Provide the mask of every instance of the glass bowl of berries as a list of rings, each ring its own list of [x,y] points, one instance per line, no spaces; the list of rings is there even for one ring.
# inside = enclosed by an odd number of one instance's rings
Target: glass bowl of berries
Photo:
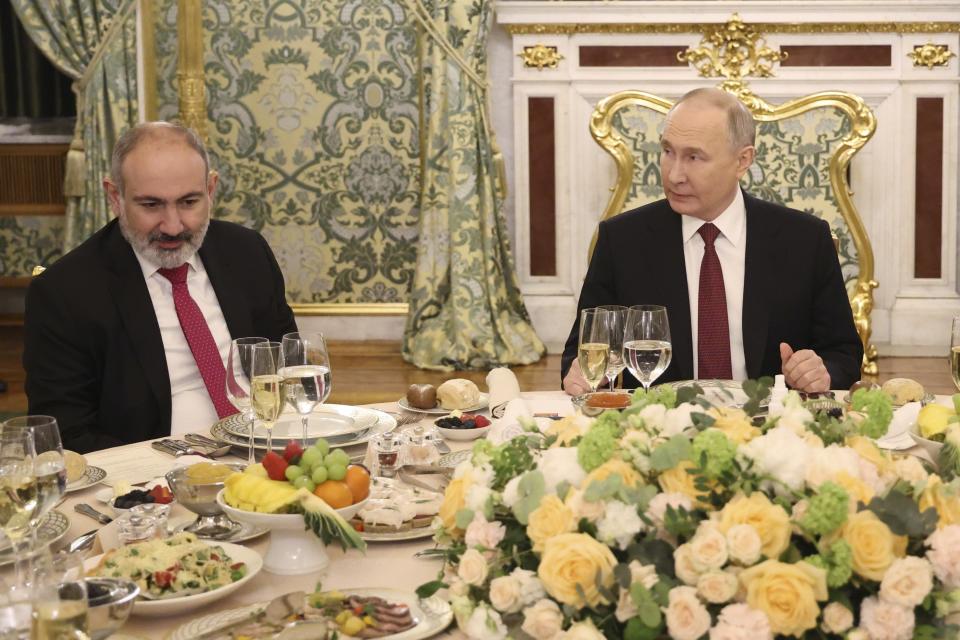
[[[491,424],[489,418],[479,414],[472,414],[455,411],[434,421],[435,425],[444,438],[457,441],[468,441],[482,437],[489,431]]]

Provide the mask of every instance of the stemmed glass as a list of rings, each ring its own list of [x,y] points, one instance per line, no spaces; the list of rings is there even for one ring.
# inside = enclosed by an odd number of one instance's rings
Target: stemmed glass
[[[625,331],[625,323],[628,310],[626,306],[616,305],[604,305],[597,308],[608,311],[609,337],[609,354],[606,372],[611,392],[615,390],[617,378],[626,366],[622,356],[622,349]]]
[[[38,505],[37,480],[34,463],[36,458],[33,431],[29,429],[4,429],[0,433],[0,525],[10,542],[15,571],[14,591],[18,594],[15,599],[23,601],[28,584],[27,570],[29,551],[33,546],[33,530],[31,526]]]
[[[308,444],[308,424],[309,416],[317,404],[325,402],[331,391],[331,368],[325,341],[322,333],[295,332],[284,335],[282,339],[282,366],[278,373],[283,379],[285,398],[301,417],[303,437],[302,442],[305,448]]]
[[[246,337],[232,340],[226,368],[226,394],[231,403],[238,409],[249,426],[249,439],[248,464],[253,464],[255,460],[254,413],[252,406],[251,393],[252,350],[254,345],[268,342],[267,338],[257,337]]]
[[[252,404],[256,417],[260,420],[267,431],[267,452],[273,451],[273,428],[283,409],[282,384],[282,377],[277,373],[281,365],[281,342],[267,342],[253,344],[251,366],[251,390]]]
[[[45,552],[34,555],[33,584],[33,593],[32,638],[49,638],[82,640],[88,638],[88,597],[81,556],[77,554],[60,553],[51,554]]]
[[[37,489],[37,505],[30,523],[32,527],[36,526],[42,517],[56,505],[64,495],[66,486],[66,468],[58,424],[54,416],[32,415],[11,418],[4,422],[2,427],[4,432],[28,431],[33,433],[35,459],[34,463]]]
[[[952,321],[951,346],[950,361],[951,373],[953,381],[958,390],[960,390],[960,316],[955,316]]]
[[[590,386],[592,392],[596,392],[597,388],[606,373],[609,359],[610,343],[610,327],[608,319],[609,312],[603,309],[595,308],[588,308],[581,311],[578,356],[578,361],[584,378]]]
[[[639,305],[628,308],[623,347],[623,357],[630,372],[647,391],[651,385],[669,366],[672,356],[671,337],[666,307],[657,305]]]

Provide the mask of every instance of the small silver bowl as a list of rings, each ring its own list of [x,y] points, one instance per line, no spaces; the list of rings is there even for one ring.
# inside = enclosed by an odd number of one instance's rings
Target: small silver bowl
[[[117,631],[126,621],[130,614],[140,590],[134,582],[118,578],[88,577],[86,581],[88,594],[88,627],[91,640],[103,640]]]
[[[630,406],[630,401],[632,396],[632,392],[627,390],[619,390],[614,392],[604,391],[599,391],[591,393],[587,393],[571,398],[573,405],[579,409],[585,416],[592,417],[598,416],[607,410],[611,410],[622,411]],[[605,407],[607,406],[593,406],[590,401],[593,396],[597,396],[611,398],[616,398],[624,406]]]
[[[224,486],[224,482],[198,483],[187,478],[186,472],[189,467],[179,467],[168,472],[165,477],[174,497],[181,505],[199,516],[197,520],[183,529],[202,538],[221,539],[228,538],[240,530],[243,525],[229,518],[216,502],[216,496]],[[246,465],[242,464],[218,463],[226,466],[237,472],[242,472]]]

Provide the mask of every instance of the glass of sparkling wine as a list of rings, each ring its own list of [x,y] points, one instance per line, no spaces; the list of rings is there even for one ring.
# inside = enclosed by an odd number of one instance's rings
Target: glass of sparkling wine
[[[960,316],[955,316],[952,321],[951,347],[950,360],[951,373],[953,381],[957,389],[960,390]]]
[[[4,431],[30,430],[33,434],[35,455],[34,463],[37,486],[37,506],[30,524],[35,527],[44,515],[54,508],[65,493],[66,481],[66,471],[63,450],[57,421],[53,416],[33,415],[10,418],[1,425]]]
[[[231,403],[238,409],[249,426],[249,437],[248,464],[253,464],[255,460],[254,414],[251,398],[251,377],[252,353],[254,345],[269,342],[265,337],[246,337],[236,339],[232,341],[226,369],[225,383],[227,396]]]
[[[669,366],[672,356],[671,337],[666,307],[657,305],[639,305],[628,308],[623,346],[623,357],[627,368],[646,390]]]
[[[285,397],[287,401],[301,417],[302,429],[302,443],[304,447],[308,446],[308,426],[309,416],[316,406],[326,401],[331,391],[331,368],[326,344],[322,333],[295,332],[284,335],[282,339],[282,368],[278,371],[283,379]]]
[[[39,553],[34,556],[33,584],[33,610],[31,636],[31,640],[88,640],[88,607],[86,586],[80,554],[56,553],[58,554]]]
[[[610,343],[610,325],[608,320],[609,312],[603,309],[595,308],[583,309],[581,313],[579,338],[578,359],[582,374],[589,385],[592,392],[596,391],[606,373],[609,359]]]
[[[281,342],[265,342],[253,345],[251,368],[251,394],[254,413],[261,422],[267,431],[267,451],[273,451],[273,428],[282,411],[284,404],[282,394],[282,377],[277,373],[281,365]]]
[[[14,561],[14,582],[8,597],[11,601],[24,602],[29,601],[28,587],[30,578],[28,574],[30,550],[33,546],[34,530],[31,526],[38,505],[37,480],[34,467],[35,453],[33,431],[28,429],[3,429],[0,433],[0,524],[10,544]]]
[[[627,307],[619,305],[606,305],[597,307],[608,312],[609,334],[609,354],[606,373],[611,392],[615,390],[617,378],[626,366],[622,356],[622,350],[627,312]]]

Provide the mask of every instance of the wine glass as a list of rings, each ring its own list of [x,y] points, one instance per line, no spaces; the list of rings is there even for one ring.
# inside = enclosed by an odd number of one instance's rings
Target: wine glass
[[[273,451],[273,428],[283,409],[283,398],[281,394],[282,380],[278,372],[281,362],[281,342],[267,342],[254,344],[252,348],[251,371],[251,390],[252,404],[255,415],[260,420],[267,431],[267,452]]]
[[[606,372],[610,387],[610,391],[614,391],[617,378],[626,366],[622,356],[622,350],[627,312],[627,307],[619,305],[604,305],[597,308],[608,311],[609,335],[609,354]]]
[[[227,396],[231,403],[238,409],[249,426],[249,439],[248,464],[253,464],[255,460],[254,414],[251,402],[251,378],[252,350],[254,345],[268,342],[267,338],[257,337],[246,337],[232,340],[227,362],[225,383]]]
[[[303,437],[302,442],[304,447],[308,446],[308,424],[309,416],[317,404],[325,402],[331,391],[331,368],[325,341],[322,333],[295,332],[284,335],[282,339],[282,366],[278,373],[283,379],[285,398],[301,417]]]
[[[63,497],[67,484],[65,462],[58,424],[54,417],[43,415],[13,417],[3,423],[3,431],[16,431],[25,430],[32,431],[36,457],[34,462],[37,488],[37,506],[30,523],[34,528],[43,516],[51,510]]]
[[[27,588],[29,578],[27,571],[29,550],[33,548],[33,533],[36,529],[31,527],[38,504],[37,489],[37,481],[34,464],[36,458],[33,431],[29,429],[4,429],[0,433],[0,525],[10,542],[14,563],[15,579],[14,590],[22,595]]]
[[[951,346],[950,361],[951,373],[953,381],[958,390],[960,390],[960,316],[955,316],[952,321]]]
[[[39,553],[34,556],[33,581],[33,608],[31,638],[55,638],[59,640],[82,640],[88,638],[88,604],[86,583],[80,554],[57,553],[58,554]]]
[[[630,307],[627,314],[623,347],[623,356],[627,368],[646,390],[669,366],[672,356],[671,337],[666,307],[656,305],[639,305]]]
[[[594,393],[606,373],[609,359],[610,341],[610,327],[608,319],[609,311],[597,308],[589,308],[581,311],[578,356],[578,360],[582,374]]]

